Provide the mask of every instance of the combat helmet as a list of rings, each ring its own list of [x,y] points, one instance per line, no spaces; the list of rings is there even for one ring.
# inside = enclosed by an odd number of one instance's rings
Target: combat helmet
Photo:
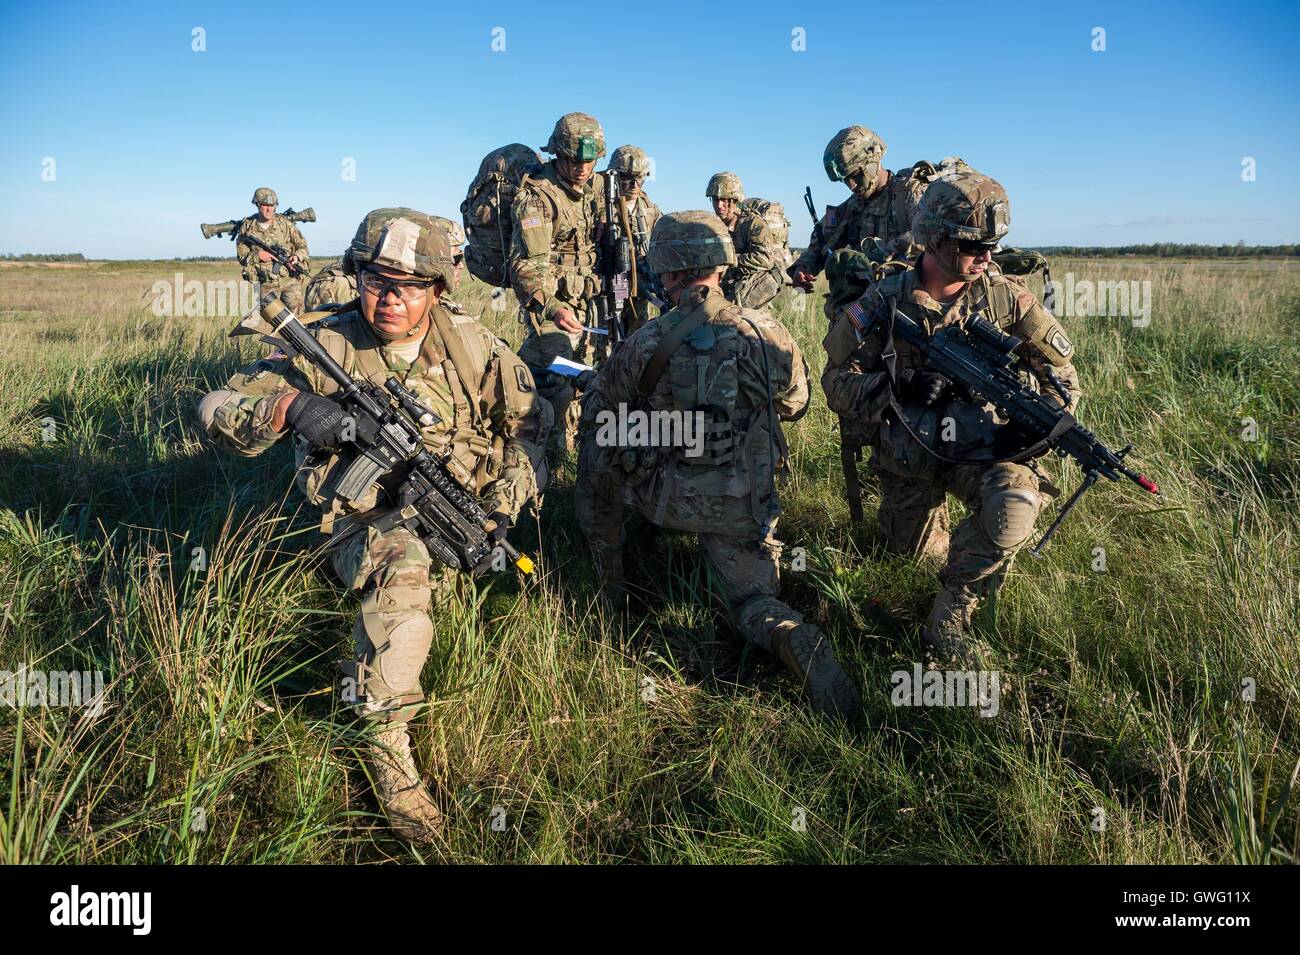
[[[856,125],[840,130],[827,145],[823,157],[825,171],[830,181],[843,181],[849,176],[859,172],[865,183],[870,184],[876,177],[887,146],[873,131],[865,127]]]
[[[737,263],[734,246],[729,230],[715,214],[703,211],[686,211],[666,214],[659,219],[653,228],[648,249],[647,262],[652,272],[661,275],[669,272],[701,269]]]
[[[252,199],[252,203],[256,205],[267,205],[278,206],[278,197],[274,190],[268,187],[260,187],[255,190]]]
[[[740,203],[745,198],[740,177],[732,172],[725,171],[714,174],[709,181],[705,192],[706,198],[733,199]]]
[[[583,162],[592,161],[606,154],[604,133],[598,121],[591,115],[579,112],[572,112],[564,115],[558,120],[546,145],[542,147],[543,151],[572,160]]]
[[[454,272],[451,249],[446,229],[430,215],[408,208],[398,207],[378,209],[368,213],[359,226],[343,259],[343,272],[354,276],[363,266],[371,264],[407,273],[424,278],[441,280],[448,289],[454,287]]]
[[[611,156],[608,166],[606,171],[619,175],[641,177],[649,175],[651,168],[650,159],[644,150],[632,145],[624,145],[617,148]]]
[[[913,240],[918,244],[929,247],[947,238],[996,244],[1008,233],[1010,224],[1009,199],[1003,187],[997,181],[966,167],[933,180],[923,193],[912,221]]]
[[[462,224],[453,220],[438,216],[431,216],[432,221],[444,230],[453,254],[466,244],[466,234]]]

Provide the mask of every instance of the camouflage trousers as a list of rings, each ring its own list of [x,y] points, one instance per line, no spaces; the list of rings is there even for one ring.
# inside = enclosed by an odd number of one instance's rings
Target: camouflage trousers
[[[602,587],[616,593],[624,587],[623,548],[626,542],[628,517],[641,519],[667,530],[696,534],[709,569],[713,597],[744,639],[770,652],[778,635],[806,626],[802,615],[780,600],[779,562],[782,546],[770,530],[766,535],[751,515],[749,498],[741,498],[680,494],[670,497],[661,513],[655,481],[648,481],[628,488],[617,473],[591,466],[595,442],[587,440],[580,453],[575,491],[575,514],[591,548]]]
[[[557,357],[594,365],[596,350],[593,341],[594,336],[587,333],[566,333],[549,321],[544,323],[540,333],[531,326],[518,352],[519,356],[533,373],[538,393],[549,401],[553,407],[555,425],[551,432],[547,447],[548,458],[563,457],[576,443],[580,410],[574,399],[577,394],[572,379],[543,370]],[[574,307],[576,318],[585,325],[591,324],[588,306]]]
[[[344,666],[343,698],[365,719],[389,722],[406,722],[414,716],[425,698],[419,678],[432,644],[433,628],[429,613],[435,598],[440,602],[449,594],[453,571],[448,568],[434,569],[426,546],[412,532],[399,528],[382,534],[372,528],[354,525],[339,530],[330,545],[330,565],[345,587],[362,595],[361,609],[354,626],[354,659]]]
[[[1055,491],[1032,466],[1017,463],[942,466],[932,476],[901,475],[880,466],[878,455],[872,457],[872,469],[880,482],[881,498],[878,521],[889,547],[899,553],[931,557],[943,562],[939,580],[945,589],[981,596],[998,590],[1013,557],[1032,535],[1039,512]],[[971,513],[954,529],[950,528],[947,495],[951,493],[963,501]]]

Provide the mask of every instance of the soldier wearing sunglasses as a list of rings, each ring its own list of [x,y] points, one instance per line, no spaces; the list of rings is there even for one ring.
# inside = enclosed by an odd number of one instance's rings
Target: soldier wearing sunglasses
[[[999,590],[1014,555],[1032,535],[1039,512],[1056,492],[1033,460],[1018,452],[1025,444],[991,406],[957,390],[950,381],[927,366],[923,352],[889,334],[895,309],[932,332],[979,314],[1020,341],[1014,365],[1027,385],[1055,398],[1071,412],[1081,397],[1071,341],[1020,278],[999,273],[991,255],[1009,229],[1009,199],[999,183],[968,168],[935,179],[922,196],[910,229],[924,250],[911,264],[846,294],[832,275],[832,300],[842,305],[860,295],[861,312],[840,310],[824,344],[829,358],[822,380],[829,407],[858,429],[873,452],[869,463],[880,485],[879,526],[890,549],[940,562],[940,590],[921,632],[924,643],[943,662],[984,663],[987,651],[972,632],[973,615],[980,599]],[[969,515],[950,532],[947,498],[950,493],[964,502]]]

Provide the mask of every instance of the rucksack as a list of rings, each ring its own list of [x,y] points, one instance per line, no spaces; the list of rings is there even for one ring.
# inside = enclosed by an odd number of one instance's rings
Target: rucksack
[[[494,150],[485,156],[460,208],[466,233],[465,263],[471,274],[490,285],[501,288],[509,288],[508,261],[512,230],[511,208],[515,195],[524,176],[538,170],[542,164],[541,157],[526,145],[515,143]]]
[[[750,196],[741,203],[741,208],[749,210],[765,220],[779,247],[773,251],[778,265],[784,270],[794,261],[788,242],[790,223],[784,214],[783,203]]]

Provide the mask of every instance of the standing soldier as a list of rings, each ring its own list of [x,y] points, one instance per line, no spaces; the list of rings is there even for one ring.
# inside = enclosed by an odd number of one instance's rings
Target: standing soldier
[[[825,216],[814,228],[809,245],[789,269],[794,284],[809,291],[832,253],[846,247],[871,252],[878,258],[909,258],[916,250],[910,233],[912,217],[921,194],[936,172],[936,166],[923,161],[894,173],[883,167],[882,162],[887,146],[875,133],[863,126],[852,126],[839,131],[825,149],[822,163],[831,182],[844,181],[853,194],[839,206],[828,209]],[[873,248],[863,247],[864,240]]]
[[[733,240],[736,263],[722,278],[721,291],[729,300],[748,308],[762,308],[776,297],[783,284],[778,262],[779,244],[762,216],[741,206],[745,198],[741,181],[736,174],[724,171],[712,175],[706,187],[706,197],[711,199],[714,212],[727,228]]]
[[[253,195],[252,202],[257,206],[258,214],[243,219],[238,230],[241,236],[237,243],[237,255],[245,281],[259,283],[262,294],[274,291],[291,310],[298,311],[303,308],[303,290],[300,278],[292,275],[264,249],[242,240],[242,234],[248,232],[268,244],[284,251],[292,269],[305,271],[308,266],[308,246],[298,228],[285,217],[274,212],[279,202],[276,194],[271,188],[259,187]]]
[[[576,392],[569,378],[544,371],[556,357],[584,361],[595,355],[590,332],[595,299],[600,291],[600,277],[597,271],[597,235],[603,199],[603,179],[594,169],[596,160],[605,154],[604,133],[596,119],[588,114],[575,112],[561,116],[543,150],[556,157],[524,178],[513,201],[509,275],[529,328],[519,354],[537,376],[539,393],[553,404],[556,422],[548,452],[556,463],[564,458],[576,429],[577,408],[569,409]]]
[[[773,534],[780,511],[775,479],[785,468],[787,446],[777,420],[796,420],[805,413],[810,395],[806,363],[789,333],[766,313],[733,305],[720,293],[721,276],[737,261],[728,229],[716,216],[694,211],[666,214],[655,227],[649,249],[649,266],[659,277],[672,308],[643,326],[605,363],[585,403],[575,500],[576,514],[592,548],[601,584],[618,605],[626,602],[623,556],[625,506],[660,528],[697,534],[721,601],[741,635],[778,657],[793,671],[819,711],[848,715],[859,710],[858,691],[836,660],[827,636],[778,598],[780,544]],[[638,446],[620,446],[601,422],[630,409],[656,416],[692,417],[699,440],[665,448],[652,438]]]
[[[999,183],[968,168],[935,180],[924,193],[911,227],[924,250],[911,266],[874,282],[858,304],[878,323],[859,322],[851,310],[841,312],[824,342],[829,359],[822,380],[830,408],[860,425],[874,451],[870,463],[882,486],[878,521],[889,547],[900,553],[939,558],[941,588],[921,633],[925,642],[942,660],[978,661],[984,650],[971,634],[972,616],[980,597],[998,590],[1014,554],[1031,537],[1040,510],[1055,491],[1035,464],[1013,450],[1024,445],[989,405],[954,391],[949,380],[927,367],[922,352],[888,333],[894,308],[932,332],[979,314],[1021,341],[1018,366],[1027,383],[1052,396],[1060,394],[1051,378],[1060,380],[1072,412],[1081,394],[1072,359],[1073,347],[1062,329],[1019,278],[1005,276],[991,266],[991,253],[1009,229],[1009,199]],[[964,502],[970,513],[950,534],[947,501],[950,492]]]
[[[223,449],[248,458],[262,453],[293,429],[300,489],[322,509],[331,566],[346,587],[363,595],[354,631],[355,655],[344,685],[361,718],[374,726],[370,755],[377,796],[393,828],[405,838],[426,843],[436,838],[442,817],[415,768],[406,726],[425,700],[419,678],[434,637],[430,603],[446,598],[455,571],[433,564],[426,543],[401,526],[381,532],[374,526],[393,506],[380,483],[349,505],[334,493],[342,470],[339,446],[352,423],[332,397],[340,386],[305,360],[274,353],[237,373],[226,386],[205,396],[198,411],[208,433]],[[465,487],[472,488],[496,525],[492,537],[500,541],[523,506],[537,494],[535,472],[550,423],[549,409],[537,397],[527,368],[508,348],[474,320],[448,313],[438,298],[454,284],[454,266],[445,233],[429,216],[407,208],[372,211],[360,225],[344,258],[344,269],[357,279],[361,294],[355,307],[312,324],[317,339],[346,372],[381,387],[393,375],[440,419],[424,428],[424,443]]]
[[[655,280],[646,263],[650,237],[654,226],[662,214],[660,208],[644,193],[644,183],[650,172],[650,161],[644,150],[632,145],[623,145],[613,152],[605,174],[614,174],[617,178],[622,228],[627,236],[635,261],[635,271],[632,278],[634,293],[628,300],[625,312],[624,327],[625,334],[629,335],[649,319],[651,304],[645,294],[652,290],[644,287],[647,283],[653,287]]]

